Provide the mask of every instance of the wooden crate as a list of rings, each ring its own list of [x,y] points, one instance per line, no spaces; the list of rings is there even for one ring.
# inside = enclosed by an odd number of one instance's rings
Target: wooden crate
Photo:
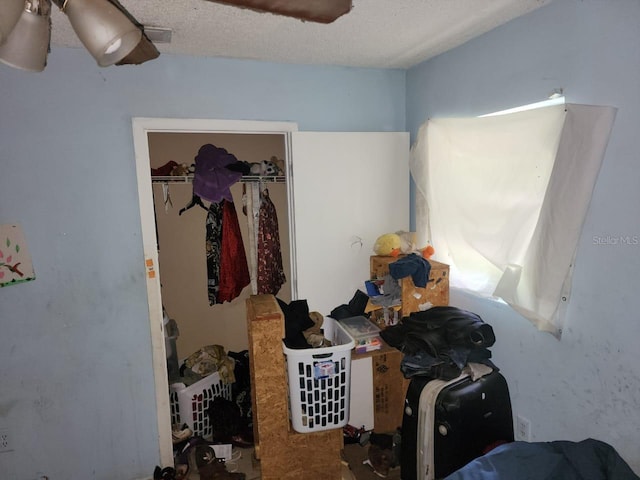
[[[402,304],[401,313],[403,317],[419,310],[419,305],[429,302],[435,306],[447,306],[449,303],[449,265],[432,260],[428,260],[431,266],[430,275],[426,287],[422,288],[415,286],[413,281],[410,276],[400,279],[401,291],[402,296],[401,300]],[[371,279],[383,279],[389,272],[389,264],[395,262],[404,255],[398,257],[382,256],[370,256],[370,273]]]

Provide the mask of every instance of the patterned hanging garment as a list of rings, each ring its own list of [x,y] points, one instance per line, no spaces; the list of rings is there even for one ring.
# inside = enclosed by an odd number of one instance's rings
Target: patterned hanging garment
[[[282,263],[279,235],[278,220],[275,207],[271,200],[267,188],[262,192],[262,200],[259,213],[257,260],[258,271],[257,272],[258,294],[271,294],[276,295],[279,290],[286,279]]]
[[[248,243],[249,267],[251,282],[251,294],[258,294],[257,285],[257,253],[258,233],[260,198],[260,191],[258,183],[248,183],[248,193],[246,182],[243,186],[243,202],[246,202],[246,206],[243,210],[247,217]]]
[[[218,203],[211,203],[208,212],[206,222],[206,254],[208,287],[208,297],[210,306],[216,304],[218,295],[220,278],[220,258],[222,239],[222,202]]]
[[[236,210],[234,203],[227,200],[223,200],[222,205],[222,239],[220,257],[220,280],[217,299],[219,303],[232,300],[239,296],[242,291],[250,282],[250,276],[243,242]]]

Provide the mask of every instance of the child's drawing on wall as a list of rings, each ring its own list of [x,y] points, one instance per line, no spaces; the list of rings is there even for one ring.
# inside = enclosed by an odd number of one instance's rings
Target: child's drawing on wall
[[[4,224],[0,224],[0,287],[31,281],[35,279],[35,275],[30,257],[22,229],[19,225]]]

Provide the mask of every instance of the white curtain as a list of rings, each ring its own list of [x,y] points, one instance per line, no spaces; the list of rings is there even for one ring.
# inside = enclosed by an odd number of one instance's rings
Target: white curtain
[[[419,245],[432,244],[435,249],[434,259],[450,264],[451,270],[450,286],[468,290],[480,295],[500,297],[542,330],[561,337],[564,309],[569,301],[573,258],[615,115],[615,108],[566,104],[498,116],[475,118],[432,119],[422,125],[412,150],[410,168],[416,187],[416,227]]]

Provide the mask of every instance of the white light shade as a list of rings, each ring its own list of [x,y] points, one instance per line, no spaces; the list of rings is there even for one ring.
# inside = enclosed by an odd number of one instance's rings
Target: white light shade
[[[39,72],[45,68],[51,33],[50,11],[51,7],[50,0],[27,0],[23,5],[22,15],[6,40],[0,47],[0,61],[13,67],[29,71]]]
[[[2,0],[2,6],[0,10],[0,44],[2,44],[6,41],[21,15],[22,12],[25,8],[25,0]]]
[[[99,66],[104,67],[117,63],[133,51],[140,41],[142,36],[142,31],[133,23],[114,5],[107,0],[67,0],[64,6],[64,11],[68,17],[72,26],[78,37],[97,62]]]

